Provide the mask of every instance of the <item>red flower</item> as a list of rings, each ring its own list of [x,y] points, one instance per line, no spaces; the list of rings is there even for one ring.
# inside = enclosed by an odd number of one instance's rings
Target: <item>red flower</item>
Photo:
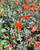
[[[35,43],[33,44],[40,47],[40,44],[37,44]]]
[[[3,0],[0,2],[0,6],[2,6],[2,4],[4,1]]]
[[[32,3],[28,6],[31,6],[38,7],[40,6],[35,5]]]
[[[23,33],[23,36],[27,35]]]
[[[30,30],[32,33],[34,31],[34,27],[38,33],[38,31],[39,31],[36,26],[36,24],[35,26],[32,22],[32,28]]]
[[[34,15],[20,15],[20,16],[25,18],[33,16]]]
[[[34,31],[34,27],[33,26],[30,30],[32,33]]]
[[[16,44],[14,43],[12,44],[7,46],[6,48],[8,48]]]
[[[4,3],[4,1],[2,0],[1,3]]]
[[[36,46],[32,46],[30,47],[36,48]]]
[[[33,44],[40,47],[40,42],[37,42],[37,41]]]
[[[29,38],[31,39],[27,39],[25,40],[31,42],[33,38]]]
[[[26,38],[30,36],[28,35],[27,35]]]
[[[27,8],[27,6],[28,5],[24,4],[22,5],[24,10],[28,9]]]
[[[37,0],[33,0],[32,3],[35,3],[36,1]]]
[[[16,40],[16,33],[14,33],[14,36]]]
[[[16,2],[16,4],[19,4],[18,0]]]
[[[32,10],[37,11],[39,9],[35,8],[32,8]]]
[[[17,20],[16,24],[15,22],[16,28],[17,30],[22,28],[21,23],[22,25],[22,22],[18,20]]]
[[[0,4],[1,7],[3,5],[1,4]]]
[[[39,31],[36,26],[34,26],[37,32]]]
[[[36,7],[34,8],[29,7],[29,9],[36,11],[38,10]]]
[[[3,12],[1,12],[1,17],[3,14]]]
[[[40,44],[40,42],[35,41],[37,42],[34,43],[39,44]]]
[[[11,40],[12,39],[14,38],[10,36]]]
[[[26,39],[26,41],[32,42],[32,39],[36,40],[36,37],[32,37],[34,38]],[[29,36],[30,35],[26,36],[29,37]]]

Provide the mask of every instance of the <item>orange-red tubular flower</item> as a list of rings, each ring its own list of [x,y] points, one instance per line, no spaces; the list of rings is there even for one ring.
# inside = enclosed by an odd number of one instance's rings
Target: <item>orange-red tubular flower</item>
[[[26,39],[26,41],[32,42],[32,39],[34,38],[29,38],[31,39]]]
[[[36,40],[36,37],[32,37],[34,38],[26,39],[26,41],[32,42],[32,39]],[[28,36],[29,38],[29,35]]]
[[[23,36],[27,35],[23,33]]]
[[[35,5],[32,3],[28,6],[31,6],[38,7],[40,6]]]
[[[30,36],[31,35],[27,35],[26,38]]]
[[[19,4],[18,0],[16,2],[16,4]]]
[[[24,17],[25,18],[33,16],[34,15],[20,15],[20,17]]]
[[[35,8],[32,8],[32,10],[37,11],[39,9]]]
[[[33,8],[29,7],[29,9],[36,11],[39,10],[35,7]]]
[[[16,44],[14,43],[12,44],[7,46],[6,48],[10,48],[12,46]]]
[[[33,44],[40,47],[40,42],[37,42],[37,41]]]
[[[1,4],[0,4],[1,7],[3,5]]]
[[[34,26],[37,32],[39,31],[36,26]]]
[[[3,12],[1,12],[1,17],[3,14]]]
[[[32,3],[36,3],[38,1],[34,0],[33,1]]]
[[[22,5],[24,10],[28,9],[27,8],[27,6],[28,5],[24,4]]]
[[[0,6],[2,6],[2,4],[4,1],[3,0],[0,2]]]
[[[16,28],[17,30],[22,28],[21,23],[22,25],[22,22],[18,20],[17,20],[16,24],[15,22]]]
[[[36,26],[36,24],[35,26],[32,22],[32,28],[30,30],[32,33],[34,31],[34,27],[38,33],[38,31],[39,31]]]
[[[4,3],[4,1],[2,0],[1,3]]]
[[[32,46],[30,47],[36,48],[38,46]]]
[[[33,26],[30,30],[32,33],[34,31],[34,27]]]
[[[12,38],[14,37],[10,36],[11,39],[14,39]]]
[[[40,47],[40,44],[37,44],[35,43],[33,44]]]
[[[14,33],[14,36],[16,40],[16,33]]]
[[[37,42],[34,43],[39,44],[40,44],[40,42],[35,41]]]

